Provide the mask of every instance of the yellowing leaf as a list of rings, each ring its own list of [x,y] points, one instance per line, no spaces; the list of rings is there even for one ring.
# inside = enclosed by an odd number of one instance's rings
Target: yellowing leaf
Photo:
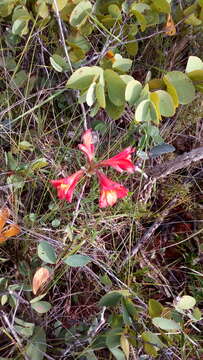
[[[60,11],[66,6],[67,2],[67,0],[56,0],[56,4],[58,9],[58,11]],[[52,6],[55,12],[56,11],[57,11],[54,1]]]
[[[78,4],[76,6],[73,10],[70,16],[69,23],[70,21],[71,26],[76,27],[76,26],[80,26],[83,22],[88,16],[88,15],[92,10],[92,5],[89,1],[83,0],[85,1],[82,1]]]
[[[129,346],[129,342],[126,336],[125,335],[121,335],[120,342],[121,347],[125,355],[127,360],[129,359],[129,355],[130,351]]]
[[[37,294],[37,292],[41,287],[43,285],[46,283],[50,276],[48,269],[41,267],[35,273],[33,279],[32,286],[32,290],[35,295]]]

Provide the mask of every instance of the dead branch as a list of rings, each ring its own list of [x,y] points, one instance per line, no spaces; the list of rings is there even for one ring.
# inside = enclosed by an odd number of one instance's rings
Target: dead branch
[[[173,160],[168,161],[160,165],[158,165],[146,171],[148,176],[150,176],[150,180],[146,183],[143,190],[144,196],[141,197],[145,202],[149,199],[153,186],[158,179],[164,178],[180,169],[190,166],[194,162],[199,161],[203,159],[203,146],[193,150],[189,152],[182,155],[178,156]],[[158,218],[154,223],[141,238],[136,245],[132,249],[130,253],[125,258],[122,263],[121,267],[140,251],[142,250],[144,246],[148,243],[149,239],[152,237],[156,230],[162,223],[171,210],[178,202],[179,196],[177,195],[170,201],[166,207],[161,213]]]
[[[178,170],[185,168],[189,166],[194,162],[195,162],[199,161],[203,159],[203,147],[199,147],[199,148],[193,150],[187,153],[178,156],[174,159],[161,164],[149,169],[150,170],[146,171],[147,175],[157,180],[165,177],[177,171]]]

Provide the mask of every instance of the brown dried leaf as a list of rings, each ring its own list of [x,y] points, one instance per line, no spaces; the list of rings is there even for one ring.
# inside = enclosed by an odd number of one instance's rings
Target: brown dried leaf
[[[45,284],[49,278],[50,277],[50,273],[49,273],[48,269],[42,267],[38,269],[34,275],[33,280],[32,286],[32,290],[35,296],[37,293],[37,292],[41,286]]]
[[[8,208],[7,207],[5,208],[0,209],[0,233],[3,228],[10,215],[10,212]]]
[[[8,238],[18,235],[20,232],[21,231],[20,228],[17,224],[14,224],[10,226],[7,230],[3,231],[2,235],[7,239]]]
[[[0,234],[0,243],[4,243],[7,239],[3,234]]]

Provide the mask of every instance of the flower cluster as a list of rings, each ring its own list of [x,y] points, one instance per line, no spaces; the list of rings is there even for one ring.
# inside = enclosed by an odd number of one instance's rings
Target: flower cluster
[[[67,177],[56,180],[51,180],[52,185],[57,189],[57,194],[60,199],[64,199],[71,203],[72,200],[73,192],[77,184],[85,175],[90,174],[96,174],[98,178],[100,186],[100,195],[99,206],[102,208],[109,206],[112,206],[116,203],[117,199],[124,198],[128,194],[128,190],[122,185],[109,179],[103,172],[97,169],[104,167],[111,167],[115,169],[120,172],[127,171],[128,173],[132,173],[136,171],[136,166],[132,163],[131,154],[136,150],[129,146],[125,150],[121,152],[117,155],[109,159],[96,163],[94,160],[95,150],[93,142],[92,134],[92,130],[88,129],[82,136],[83,144],[78,145],[79,149],[85,154],[87,158],[88,166],[86,170],[82,169]]]

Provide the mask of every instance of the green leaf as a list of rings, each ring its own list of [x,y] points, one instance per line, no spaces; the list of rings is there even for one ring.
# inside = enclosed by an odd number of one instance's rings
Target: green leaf
[[[159,100],[159,106],[160,114],[164,116],[169,117],[173,116],[175,113],[175,106],[172,98],[170,94],[166,91],[162,90],[159,90],[155,92],[158,96]]]
[[[182,297],[178,299],[177,303],[175,305],[175,309],[177,310],[181,309],[179,310],[187,310],[191,309],[195,306],[196,302],[196,299],[194,297],[187,295],[186,295],[182,296]]]
[[[116,291],[112,291],[106,294],[100,299],[99,304],[101,306],[113,306],[117,305],[120,301],[122,297],[122,294]]]
[[[56,218],[57,219],[52,220],[51,225],[56,228],[60,226],[61,222],[61,220]]]
[[[117,360],[126,360],[125,354],[118,348],[113,348],[111,349],[110,350],[112,354],[113,354],[116,359]]]
[[[16,170],[16,169],[18,165],[18,163],[12,153],[13,152],[8,151],[10,152],[6,153],[6,159],[8,167],[11,170]]]
[[[46,352],[47,347],[46,340],[46,335],[44,329],[40,327],[35,327],[34,333],[30,340],[29,341],[25,349],[25,352],[29,359],[32,360],[42,360],[44,359],[44,355]]]
[[[90,86],[87,92],[86,97],[86,101],[87,105],[91,107],[94,104],[95,100],[95,96],[96,82],[93,82]]]
[[[35,311],[41,314],[48,312],[52,307],[52,306],[49,302],[45,301],[39,301],[32,303],[31,306]]]
[[[49,264],[55,264],[57,259],[54,248],[46,241],[41,241],[43,242],[40,242],[37,248],[37,252],[40,259]]]
[[[132,13],[136,16],[137,20],[137,22],[141,27],[141,31],[145,31],[147,26],[147,23],[145,18],[143,14],[142,14],[136,10],[133,10]]]
[[[5,17],[9,16],[12,12],[15,5],[16,1],[12,0],[1,0],[0,3],[0,11],[1,17]]]
[[[87,351],[89,352],[85,352],[83,353],[85,356],[85,360],[98,360],[98,359],[94,353],[93,351],[89,350]]]
[[[97,66],[94,66],[90,67],[82,67],[74,72],[70,77],[66,85],[69,88],[77,90],[77,89],[82,90],[88,89],[92,82],[97,80],[96,79],[100,76],[103,76],[103,69]]]
[[[124,111],[125,106],[124,104],[121,106],[117,106],[115,105],[110,101],[108,95],[106,98],[106,111],[109,117],[113,119],[114,120],[116,120],[120,118]]]
[[[149,331],[144,331],[141,336],[144,342],[144,349],[146,353],[153,357],[157,356],[158,352],[158,350],[164,347],[164,345],[156,334],[153,334],[153,333]]]
[[[25,32],[27,22],[25,20],[21,19],[18,19],[14,21],[12,28],[12,33],[15,35],[19,35],[19,36],[23,35],[24,30]]]
[[[168,319],[161,317],[155,317],[152,319],[152,323],[157,327],[158,327],[163,330],[168,331],[174,331],[181,330],[181,328],[179,324],[174,321],[170,319]]]
[[[149,314],[151,318],[157,317],[161,315],[163,310],[163,307],[157,300],[153,299],[149,299],[148,308]]]
[[[104,71],[104,78],[106,82],[108,93],[109,98],[110,100],[114,105],[119,107],[120,106],[124,105],[125,101],[125,89],[126,85],[119,75],[112,70],[107,69],[107,70]]]
[[[155,146],[151,149],[149,155],[151,156],[149,157],[155,158],[164,154],[168,153],[173,152],[175,151],[175,147],[169,144],[165,143],[160,143],[162,144],[159,144]]]
[[[57,4],[58,11],[60,11],[66,6],[67,2],[67,0],[56,0],[56,4]],[[54,11],[56,11],[55,3],[53,2],[52,8],[53,6]]]
[[[132,60],[127,58],[117,58],[117,53],[114,58],[115,58],[115,60],[112,66],[112,68],[118,71],[124,72],[128,72],[130,69],[132,65]]]
[[[133,42],[130,43],[130,42],[126,44],[126,49],[129,56],[133,56],[133,57],[137,55],[139,47],[138,46],[138,42],[136,42],[134,37],[129,35],[128,37],[128,41],[133,40],[135,41]]]
[[[120,75],[120,78],[124,81],[126,85],[131,81],[135,79],[131,76],[126,74],[122,74],[124,75]]]
[[[48,163],[46,159],[44,158],[38,158],[40,159],[36,159],[30,166],[31,170],[38,170],[48,165]]]
[[[197,308],[194,308],[192,315],[196,320],[196,321],[200,321],[202,318],[202,313],[200,309],[196,307]]]
[[[139,97],[142,89],[142,85],[139,81],[135,80],[131,80],[127,85],[125,91],[125,100],[131,105],[135,104]]]
[[[167,14],[171,12],[171,8],[169,2],[166,0],[152,0],[153,5],[156,10],[161,13],[167,13]]]
[[[115,4],[111,4],[110,6],[109,4],[108,10],[109,14],[115,19],[117,19],[121,17],[121,12],[119,7]]]
[[[137,311],[136,307],[132,301],[128,298],[124,297],[122,301],[129,315],[133,318],[137,316]]]
[[[123,331],[123,329],[121,328],[117,328],[113,329],[107,332],[106,343],[107,347],[110,349],[112,349],[118,347],[120,345],[120,341],[121,335]]]
[[[33,151],[34,149],[33,145],[27,141],[21,141],[18,145],[18,147],[20,150]]]
[[[76,6],[73,10],[70,16],[69,22],[71,26],[76,27],[76,26],[80,26],[83,21],[87,18],[88,14],[90,14],[92,10],[92,5],[89,1],[83,0],[85,1],[82,1],[78,4]]]
[[[25,71],[24,70],[20,70],[20,71],[16,73],[14,77],[11,79],[10,84],[13,89],[18,89],[24,87],[25,87],[25,85],[28,79],[28,77]]]
[[[34,323],[26,322],[23,320],[19,318],[15,317],[15,323],[24,327],[28,328],[32,328],[36,325]]]
[[[130,350],[130,346],[128,338],[123,334],[122,333],[120,341],[120,345],[125,355],[126,359],[127,360],[129,360]]]
[[[173,87],[174,87],[177,93],[178,99],[180,104],[187,104],[193,101],[195,97],[195,88],[192,82],[189,77],[185,74],[179,71],[171,71],[173,72],[169,72],[164,76],[163,80],[167,85],[168,83]]]
[[[76,255],[71,255],[64,259],[63,258],[64,263],[72,267],[81,267],[86,265],[92,261],[92,259],[88,256],[84,255],[80,255],[74,254]]]
[[[142,121],[150,122],[152,121],[156,123],[157,121],[157,115],[156,110],[153,104],[150,100],[144,100],[138,105],[135,114],[135,118],[136,122],[144,122]]]
[[[106,105],[106,101],[105,96],[104,86],[100,83],[97,83],[96,86],[96,98],[100,107],[104,109],[105,109]]]
[[[12,28],[12,32],[15,36],[16,35],[22,36],[27,34],[29,30],[28,25],[30,19],[31,21],[31,17],[26,7],[22,6],[18,6],[16,7],[15,8],[12,17],[13,24]]]
[[[149,331],[144,331],[146,332],[143,332],[141,336],[143,340],[150,343],[154,346],[157,346],[159,348],[163,348],[164,346],[164,345],[160,339],[157,335]]]
[[[58,72],[68,71],[70,68],[69,64],[59,55],[55,54],[54,55],[50,57],[50,62],[53,68]]]
[[[36,5],[37,13],[38,15],[44,19],[46,19],[49,15],[49,9],[46,3],[45,2],[41,3],[38,7]]]
[[[132,13],[136,16],[138,24],[141,25],[141,30],[144,32],[147,26],[147,22],[145,17],[144,14],[147,10],[150,10],[150,6],[146,4],[140,3],[136,3],[134,2],[131,7],[131,13]]]
[[[28,338],[33,335],[34,327],[34,323],[32,329],[30,326],[30,328],[17,325],[14,325],[14,328],[17,333],[21,336],[27,338]]]
[[[36,297],[35,297],[31,300],[30,301],[31,304],[37,302],[46,296],[46,293],[40,295]]]
[[[108,126],[106,122],[99,120],[95,120],[92,122],[92,126],[93,130],[100,132],[102,135],[106,135],[105,134],[108,130]]]
[[[199,57],[195,56],[189,56],[186,68],[186,73],[189,73],[196,70],[203,70],[203,63],[201,59]]]
[[[198,26],[202,24],[202,22],[199,18],[198,20],[197,16],[193,13],[191,14],[185,18],[184,22],[189,25]]]

